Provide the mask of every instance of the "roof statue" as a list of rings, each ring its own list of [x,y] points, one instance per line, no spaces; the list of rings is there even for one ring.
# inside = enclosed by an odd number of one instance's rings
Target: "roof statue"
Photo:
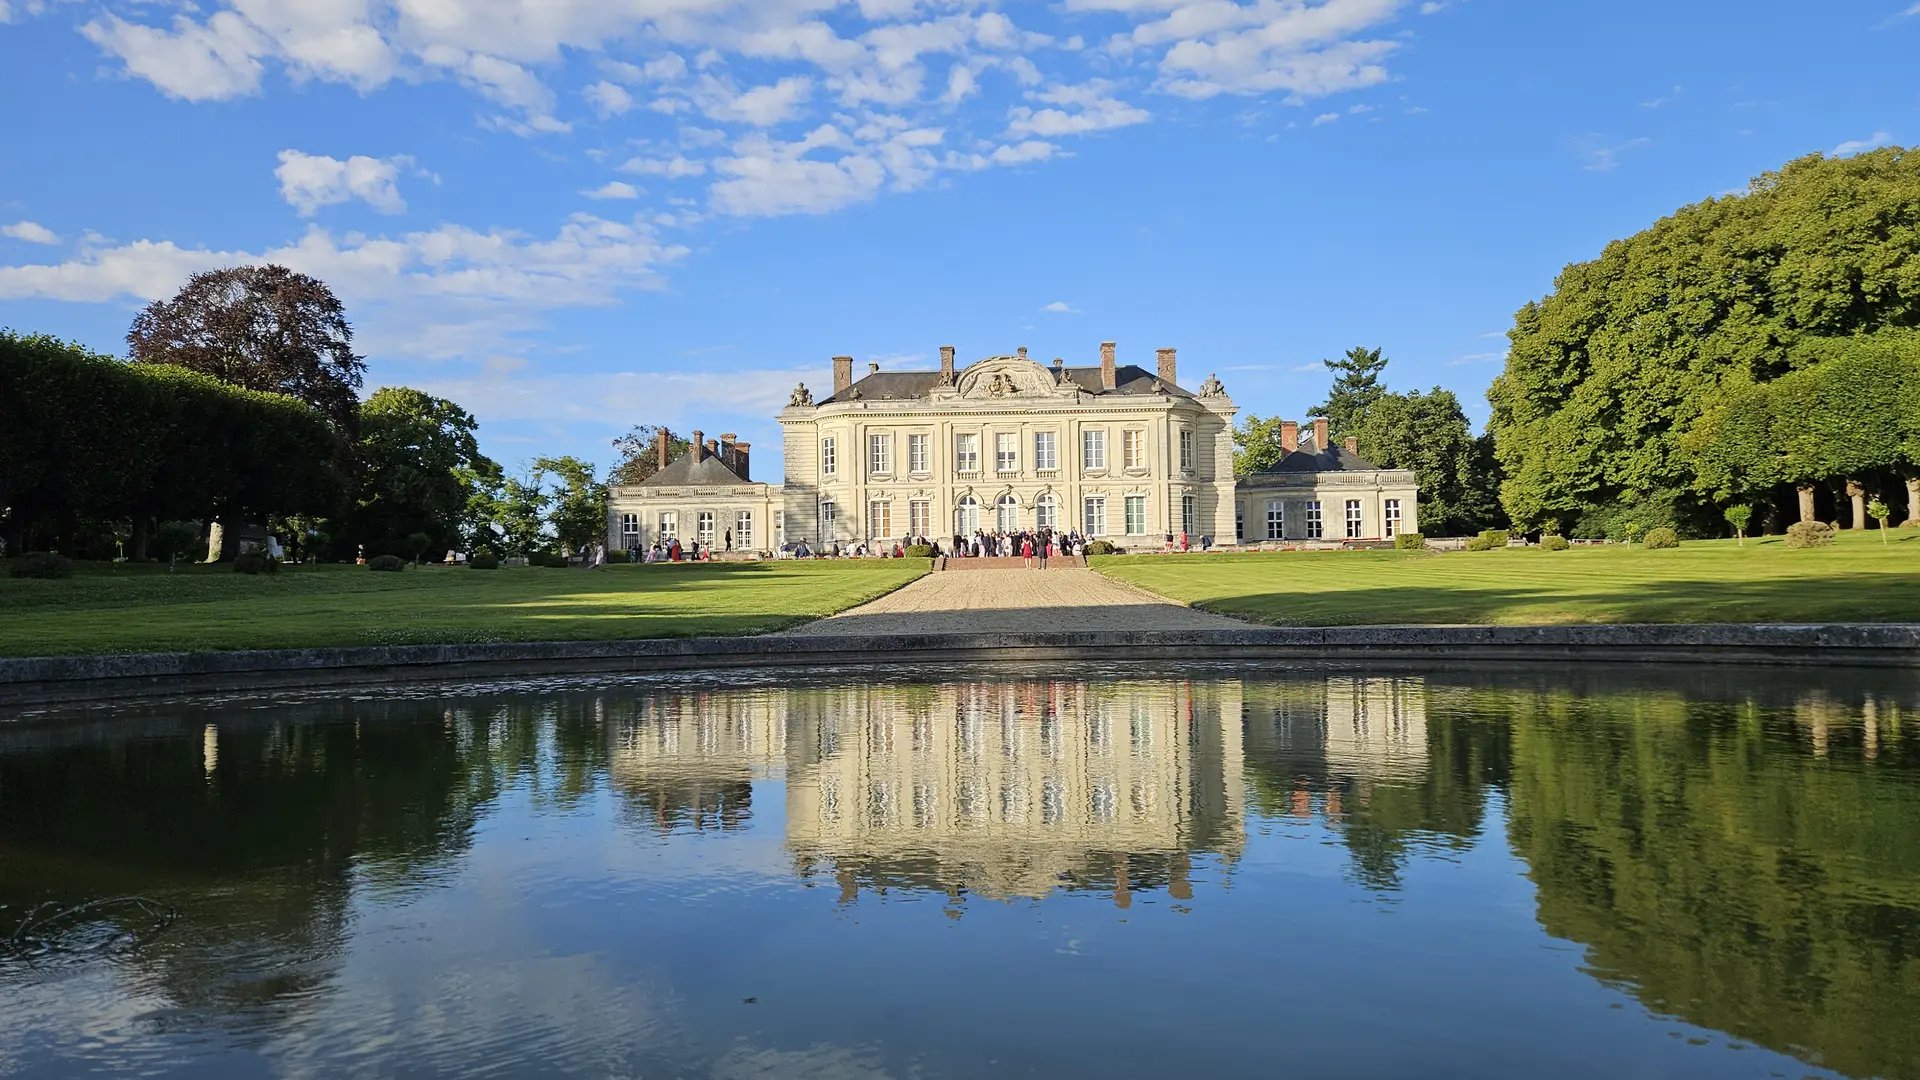
[[[1224,386],[1214,373],[1210,373],[1207,379],[1203,381],[1199,390],[1199,397],[1204,398],[1225,397],[1226,393]]]
[[[792,392],[789,401],[789,407],[810,407],[814,405],[813,396],[802,381]]]

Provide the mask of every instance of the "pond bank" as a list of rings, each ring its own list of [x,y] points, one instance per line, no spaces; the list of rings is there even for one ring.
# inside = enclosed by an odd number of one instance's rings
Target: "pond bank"
[[[295,687],[377,685],[399,682],[485,680],[568,674],[623,674],[734,667],[819,667],[864,664],[911,665],[1013,661],[1168,660],[1185,662],[1240,661],[1365,665],[1372,668],[1550,662],[1631,664],[1660,663],[1920,667],[1920,624],[1468,626],[1408,626],[1076,631],[1047,632],[701,637],[611,641],[380,646],[0,659],[0,706]]]

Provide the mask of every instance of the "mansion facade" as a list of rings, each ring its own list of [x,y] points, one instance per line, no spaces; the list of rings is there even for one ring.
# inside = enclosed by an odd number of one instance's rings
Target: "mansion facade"
[[[1417,529],[1417,492],[1411,471],[1377,469],[1348,447],[1329,447],[1324,419],[1306,433],[1286,424],[1283,457],[1271,470],[1235,479],[1231,420],[1239,409],[1212,375],[1191,391],[1179,385],[1175,349],[1159,349],[1153,370],[1117,363],[1115,343],[1105,342],[1097,366],[1042,365],[1020,350],[957,368],[954,348],[943,346],[938,370],[884,372],[876,362],[856,381],[851,357],[834,357],[832,394],[817,402],[802,383],[778,416],[784,438],[784,484],[752,481],[749,445],[728,434],[709,442],[696,430],[689,450],[670,462],[662,433],[660,469],[645,481],[610,489],[608,543],[615,550],[649,546],[672,538],[720,551],[771,551],[804,539],[811,547],[1047,528],[1111,540],[1123,548],[1158,549],[1168,534],[1216,545],[1380,540]]]

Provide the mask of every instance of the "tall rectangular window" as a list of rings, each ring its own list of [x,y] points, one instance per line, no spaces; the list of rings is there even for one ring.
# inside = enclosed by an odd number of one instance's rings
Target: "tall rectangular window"
[[[754,536],[753,515],[751,511],[744,510],[736,512],[733,543],[736,550],[751,550],[755,548]]]
[[[1034,466],[1036,470],[1049,471],[1058,469],[1057,433],[1052,431],[1042,431],[1035,434]]]
[[[892,437],[888,434],[869,434],[869,475],[886,476],[891,474],[891,451]]]
[[[930,472],[929,436],[924,434],[912,434],[908,436],[909,468],[910,473],[922,474]]]
[[[1184,428],[1179,431],[1179,468],[1184,471],[1191,472],[1195,466],[1195,455],[1194,432],[1189,428]]]
[[[1090,536],[1106,536],[1105,498],[1094,496],[1083,499],[1083,531]]]
[[[996,433],[996,472],[1003,473],[1017,472],[1018,467],[1018,434],[1010,432]]]
[[[922,500],[917,500],[909,502],[909,527],[911,535],[917,538],[928,536],[931,529],[930,502]]]
[[[697,516],[697,529],[696,538],[698,543],[703,547],[711,547],[715,538],[715,526],[716,518],[713,511],[700,511]]]
[[[1036,519],[1035,523],[1037,528],[1055,529],[1059,528],[1058,513],[1058,507],[1053,495],[1042,495],[1035,501]]]
[[[976,474],[980,471],[979,448],[979,438],[977,434],[968,433],[957,435],[955,449],[955,468],[957,473],[964,475]]]
[[[1144,535],[1147,530],[1147,501],[1145,496],[1127,496],[1124,503],[1125,529],[1127,535]]]
[[[1284,511],[1284,502],[1280,500],[1267,500],[1266,505],[1266,539],[1271,540],[1279,540],[1284,539],[1285,516]]]
[[[1236,503],[1235,514],[1235,537],[1236,543],[1244,541],[1245,533],[1244,508]]]
[[[1191,494],[1182,496],[1181,516],[1181,531],[1191,537],[1197,533],[1197,497]]]
[[[1145,467],[1145,431],[1130,429],[1123,431],[1122,449],[1123,468],[1136,469]]]
[[[1317,499],[1306,503],[1306,538],[1311,539],[1321,539],[1323,536],[1322,505]]]
[[[1361,538],[1364,534],[1362,504],[1360,500],[1346,500],[1345,505],[1345,538]]]
[[[823,500],[820,504],[820,516],[821,534],[819,538],[821,542],[825,542],[833,538],[837,516],[837,506],[830,500]]]
[[[1399,535],[1401,522],[1401,504],[1399,499],[1387,499],[1384,504],[1384,537],[1391,539]]]
[[[783,548],[786,543],[786,534],[783,510],[776,510],[774,514],[774,544],[776,548]]]
[[[1083,430],[1083,459],[1082,468],[1086,470],[1104,470],[1106,466],[1105,430]]]
[[[621,549],[631,549],[640,546],[641,541],[639,516],[635,514],[622,514],[620,519]]]
[[[677,512],[665,511],[659,515],[659,538],[663,542],[676,538],[678,534],[677,528],[678,522]]]
[[[836,443],[834,437],[825,437],[821,439],[820,448],[821,475],[826,476],[834,476],[836,469]]]
[[[890,510],[890,502],[876,500],[869,503],[868,536],[875,539],[892,537]]]

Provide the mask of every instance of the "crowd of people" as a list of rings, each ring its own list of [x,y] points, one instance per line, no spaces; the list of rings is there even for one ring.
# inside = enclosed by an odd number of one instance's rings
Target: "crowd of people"
[[[784,543],[773,555],[781,559],[840,558],[903,558],[914,548],[925,549],[917,554],[954,558],[1021,558],[1027,566],[1045,567],[1050,557],[1083,557],[1094,539],[1074,530],[1059,532],[1048,527],[1031,530],[1001,531],[978,530],[942,538],[911,536],[895,540],[866,540],[847,543],[833,542],[816,547],[804,538]],[[712,544],[704,548],[696,541],[683,545],[678,537],[670,537],[645,549],[632,548],[627,551],[628,561],[649,563],[709,560],[715,555]],[[1168,534],[1164,538],[1166,552],[1187,552],[1192,545],[1187,534]],[[1202,536],[1197,545],[1203,551],[1211,546],[1211,538]]]

